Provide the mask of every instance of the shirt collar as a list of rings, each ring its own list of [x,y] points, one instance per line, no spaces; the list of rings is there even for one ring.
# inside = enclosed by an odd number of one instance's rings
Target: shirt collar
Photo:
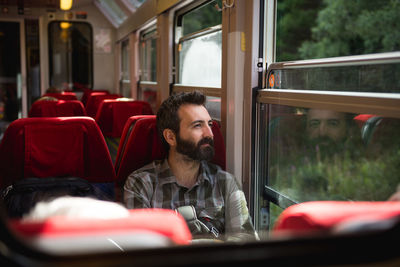
[[[159,168],[158,173],[158,181],[160,185],[171,183],[177,183],[176,177],[173,174],[168,163],[168,159],[164,159]],[[209,184],[214,185],[215,179],[214,180],[214,175],[211,174],[210,169],[207,162],[205,161],[201,161],[200,166],[200,168],[198,178],[196,185],[204,183],[206,180]]]

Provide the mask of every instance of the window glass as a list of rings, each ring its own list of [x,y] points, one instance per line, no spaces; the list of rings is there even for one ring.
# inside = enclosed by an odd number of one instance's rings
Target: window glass
[[[148,102],[150,105],[154,114],[156,114],[157,110],[157,90],[153,87],[149,88],[142,84],[142,85],[139,86],[138,93],[138,97],[140,100]]]
[[[121,94],[125,97],[131,97],[130,84],[130,55],[129,40],[126,40],[122,42],[121,47],[121,78],[120,82],[121,90]]]
[[[121,25],[127,18],[127,16],[120,7],[115,1],[101,0],[97,0],[100,5],[102,10],[107,13],[108,16],[112,21],[114,23],[117,25]]]
[[[300,68],[293,69],[275,70],[269,73],[268,82],[268,87],[276,89],[292,89],[309,90],[332,91],[374,92],[389,93],[399,93],[400,91],[400,63],[388,63],[386,64],[374,64],[350,66],[330,67]]]
[[[208,111],[210,115],[213,120],[221,121],[221,98],[219,97],[207,96],[205,106]]]
[[[121,1],[126,2],[130,5],[136,8],[138,8],[146,1],[144,0],[123,0]]]
[[[341,0],[330,1],[318,0],[277,0],[276,61],[284,61],[367,54],[396,51],[400,49],[400,22],[398,18],[400,11],[400,5],[399,1],[385,0],[372,1],[366,0],[353,1]]]
[[[92,88],[92,77],[93,68],[92,63],[92,28],[88,23],[74,22],[68,22],[54,21],[49,24],[49,49],[50,85],[63,90],[68,89],[72,89],[76,87],[83,88],[81,87]]]
[[[263,120],[267,121],[265,132],[267,136],[261,137],[267,140],[264,144],[263,153],[268,153],[268,157],[264,156],[268,167],[264,177],[265,186],[281,193],[296,202],[319,200],[383,201],[388,199],[390,195],[396,191],[396,187],[400,182],[400,138],[398,134],[400,130],[400,120],[371,114],[357,114],[347,113],[326,109],[309,109],[298,107],[262,104],[261,107]]]
[[[222,0],[218,0],[216,1],[212,1],[201,7],[193,10],[187,13],[182,16],[182,31],[183,35],[185,35],[199,31],[203,29],[207,28],[221,24],[222,20],[222,14],[221,10],[222,4]]]
[[[191,85],[215,87],[221,87],[221,76],[222,34],[221,30],[218,30],[207,33],[196,38],[190,39],[183,41],[179,44],[179,83],[186,85]]]
[[[156,82],[157,80],[156,72],[157,60],[157,51],[156,47],[157,41],[157,34],[156,30],[151,30],[150,32],[146,32],[141,34],[140,41],[140,45],[139,52],[140,56],[139,60],[140,70],[140,81],[149,81]]]

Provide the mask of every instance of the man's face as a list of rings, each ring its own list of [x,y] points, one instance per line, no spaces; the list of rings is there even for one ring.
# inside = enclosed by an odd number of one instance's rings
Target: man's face
[[[212,120],[208,112],[204,106],[189,104],[185,104],[180,107],[178,111],[178,115],[181,120],[180,123],[180,131],[176,137],[176,151],[187,156],[193,160],[206,160],[208,161],[212,159],[214,155],[214,149],[213,134],[211,128],[212,124]]]
[[[307,114],[307,133],[310,139],[321,145],[328,145],[337,143],[343,140],[346,136],[346,126],[345,115],[344,113],[328,110],[314,109],[310,109]]]

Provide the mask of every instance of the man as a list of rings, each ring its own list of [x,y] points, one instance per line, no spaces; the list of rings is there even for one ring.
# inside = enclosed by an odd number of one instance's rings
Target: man
[[[194,236],[211,237],[227,240],[253,240],[257,238],[251,223],[244,195],[240,189],[234,177],[217,166],[208,162],[214,157],[212,125],[212,120],[204,105],[206,96],[198,92],[174,94],[163,102],[157,114],[157,124],[159,135],[168,150],[168,157],[162,161],[156,161],[132,173],[128,178],[124,187],[124,202],[128,208],[161,208],[176,209],[183,214],[187,221],[191,211],[195,211],[194,217],[188,224]]]
[[[307,129],[309,138],[316,140],[321,144],[327,144],[330,142],[337,142],[341,141],[345,138],[347,133],[347,129],[345,113],[330,110],[314,109],[310,109],[307,114]]]
[[[345,113],[335,111],[331,110],[317,109],[310,109],[307,113],[307,125],[306,130],[308,142],[312,145],[312,149],[318,147],[323,155],[331,155],[335,153],[343,151],[346,141],[351,134],[349,124]]]

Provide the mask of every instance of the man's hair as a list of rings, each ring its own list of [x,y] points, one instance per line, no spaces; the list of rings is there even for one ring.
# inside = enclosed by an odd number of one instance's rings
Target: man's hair
[[[176,134],[178,134],[180,129],[180,119],[178,115],[178,110],[183,104],[205,105],[205,96],[201,92],[196,91],[188,93],[186,92],[181,93],[173,94],[162,103],[157,113],[157,126],[158,132],[163,144],[168,151],[169,145],[166,141],[163,135],[163,131],[166,129],[170,129]]]

